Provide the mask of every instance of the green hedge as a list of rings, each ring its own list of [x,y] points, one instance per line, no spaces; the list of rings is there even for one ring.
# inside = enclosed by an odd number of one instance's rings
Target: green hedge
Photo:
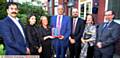
[[[42,16],[43,15],[48,16],[47,12],[42,9],[42,7],[38,6],[34,6],[29,4],[31,3],[22,3],[24,4],[19,4],[19,8],[20,10],[18,16],[23,24],[26,25],[27,21],[26,22],[27,18],[27,14],[28,15],[32,13],[36,14],[37,16],[38,21],[41,15]],[[6,10],[7,2],[6,4],[4,0],[0,0],[0,20],[6,17],[7,15]],[[3,44],[0,44],[0,55],[4,55],[5,52]]]

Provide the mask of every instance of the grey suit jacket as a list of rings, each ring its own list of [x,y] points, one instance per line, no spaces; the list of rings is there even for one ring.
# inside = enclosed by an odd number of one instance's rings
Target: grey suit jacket
[[[103,30],[104,23],[99,26],[97,32],[97,41],[95,42],[102,42],[102,46],[101,50],[105,52],[113,51],[111,52],[113,52],[114,45],[118,38],[119,38],[120,34],[120,30],[118,29],[120,29],[120,25],[113,21],[112,21],[107,28]]]

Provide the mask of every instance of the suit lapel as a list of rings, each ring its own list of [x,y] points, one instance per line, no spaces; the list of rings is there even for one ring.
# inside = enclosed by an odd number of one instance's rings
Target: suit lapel
[[[63,29],[62,26],[64,25],[65,19],[64,15],[63,15],[61,23],[61,29]]]
[[[6,20],[10,21],[8,22],[12,28],[12,31],[15,31],[16,27],[18,32],[19,30],[19,32],[21,35],[22,36],[23,36],[21,32],[17,26],[11,19],[12,18],[7,17],[9,18]],[[22,26],[22,28],[23,28],[23,27]]]
[[[108,28],[111,28],[114,24],[116,22],[113,21],[109,24]]]
[[[112,21],[108,26],[108,27],[103,30],[104,24],[101,25],[99,29],[101,31],[98,33],[102,34],[108,31],[108,29],[112,28],[113,24],[114,26],[114,21]]]
[[[57,22],[57,16],[55,16],[53,22],[54,20],[54,25],[56,28]]]
[[[102,31],[103,29],[104,23],[99,26],[99,31],[97,32],[101,35],[102,35]]]

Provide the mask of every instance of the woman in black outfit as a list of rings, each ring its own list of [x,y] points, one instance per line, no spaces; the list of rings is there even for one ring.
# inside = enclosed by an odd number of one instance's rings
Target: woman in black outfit
[[[42,52],[41,39],[40,40],[41,36],[41,35],[37,26],[36,25],[36,19],[35,15],[31,15],[29,16],[28,17],[27,23],[28,21],[28,23],[26,28],[28,40],[30,50],[30,54],[33,55],[40,55],[41,51]]]
[[[52,54],[51,49],[51,38],[52,38],[54,37],[50,36],[51,34],[51,30],[49,26],[48,25],[48,21],[46,16],[41,16],[40,21],[40,26],[41,28],[40,29],[42,36],[41,40],[42,38],[42,46],[43,48],[41,58],[51,58]]]

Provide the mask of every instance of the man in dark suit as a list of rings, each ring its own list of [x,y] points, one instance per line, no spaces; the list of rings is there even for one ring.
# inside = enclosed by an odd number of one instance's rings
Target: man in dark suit
[[[25,35],[24,30],[22,26],[19,22],[19,19],[16,17],[18,12],[18,5],[16,3],[12,2],[10,2],[9,4],[8,2],[7,11],[8,15],[5,19],[4,17],[4,20],[0,21],[0,33],[2,36],[3,40],[5,44],[5,50],[6,50],[5,54],[8,55],[22,55],[29,54],[29,48],[27,48],[26,36]]]
[[[105,14],[105,22],[103,24],[99,25],[97,32],[97,37],[96,42],[95,53],[94,58],[113,58],[114,51],[115,49],[114,50],[115,46],[114,48],[115,44],[115,42],[116,42],[120,35],[120,31],[119,28],[120,30],[120,25],[113,21],[114,15],[113,11],[109,10],[110,11],[106,11]]]
[[[77,8],[73,8],[72,10],[72,14],[71,25],[71,34],[69,38],[70,42],[70,49],[69,47],[70,53],[70,58],[79,58],[80,53],[81,49],[81,38],[84,30],[85,24],[84,20],[83,20],[80,18],[78,18],[78,9]]]
[[[58,32],[55,33],[59,33],[58,34],[57,38],[53,39],[52,43],[56,51],[56,58],[65,58],[66,51],[68,46],[69,38],[69,36],[71,32],[71,25],[70,27],[71,23],[70,25],[71,21],[70,23],[70,17],[68,16],[63,15],[63,13],[64,9],[62,5],[58,5],[58,15],[56,16],[52,16],[51,19],[51,26],[52,28],[56,28]],[[52,33],[54,33],[53,30]]]

